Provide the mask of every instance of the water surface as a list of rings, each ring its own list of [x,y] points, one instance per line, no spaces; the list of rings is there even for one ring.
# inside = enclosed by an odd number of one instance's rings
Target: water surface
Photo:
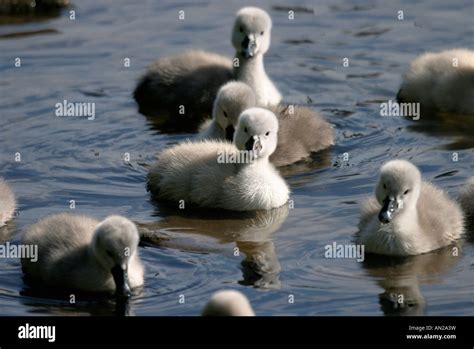
[[[145,288],[131,300],[129,313],[137,315],[197,315],[212,292],[224,288],[234,288],[246,293],[259,315],[382,315],[386,314],[473,315],[474,270],[472,238],[460,242],[460,256],[452,257],[451,248],[407,259],[369,258],[363,261],[324,258],[324,246],[334,243],[351,243],[357,230],[359,202],[372,193],[380,164],[394,158],[409,159],[418,165],[426,178],[456,197],[466,179],[473,174],[473,120],[469,117],[448,117],[436,123],[379,116],[380,103],[395,98],[403,73],[411,60],[419,53],[457,47],[474,47],[474,3],[470,1],[435,1],[415,3],[408,1],[335,1],[299,2],[294,22],[288,19],[286,2],[202,1],[198,2],[142,1],[138,4],[126,0],[104,1],[75,1],[76,21],[68,20],[68,9],[56,16],[4,23],[0,28],[0,174],[10,182],[19,200],[19,216],[0,232],[2,241],[18,241],[22,229],[48,214],[69,211],[70,200],[76,200],[75,212],[101,218],[110,214],[122,214],[137,222],[144,237],[140,252],[146,266]],[[160,149],[191,136],[187,134],[163,134],[138,112],[131,95],[138,78],[155,58],[197,47],[231,56],[230,30],[234,14],[244,3],[256,4],[267,10],[273,18],[272,47],[265,57],[266,69],[288,102],[307,104],[323,113],[335,127],[337,145],[307,161],[281,170],[291,187],[294,209],[283,208],[259,214],[221,216],[205,212],[182,212],[151,201],[145,185],[147,169]],[[65,301],[25,293],[19,260],[3,259],[0,263],[0,315],[115,314],[114,301],[81,301],[72,306]],[[54,115],[54,105],[64,100],[96,102],[96,119],[60,118]],[[397,306],[393,296],[402,293],[407,297],[406,307]],[[177,12],[185,9],[186,21],[178,21]],[[16,69],[12,63],[19,56],[23,65]],[[398,10],[404,10],[404,21],[397,20]],[[341,65],[344,57],[349,58],[349,68]],[[125,58],[130,58],[131,67],[123,67]],[[122,159],[126,152],[132,157],[129,163]],[[21,162],[15,162],[15,153],[21,153]],[[185,296],[184,304],[179,303],[180,294]]]

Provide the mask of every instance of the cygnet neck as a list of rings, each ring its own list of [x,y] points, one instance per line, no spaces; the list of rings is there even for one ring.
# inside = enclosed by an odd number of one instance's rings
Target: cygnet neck
[[[255,56],[251,58],[246,58],[241,55],[238,51],[235,56],[238,60],[239,66],[234,67],[235,77],[238,80],[248,84],[249,86],[254,87],[261,85],[268,77],[265,71],[263,59],[263,54],[260,53]]]

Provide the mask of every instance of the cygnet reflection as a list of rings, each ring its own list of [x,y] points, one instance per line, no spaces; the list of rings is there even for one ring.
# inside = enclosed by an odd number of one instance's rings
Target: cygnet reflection
[[[271,210],[240,213],[217,211],[194,210],[190,212],[183,211],[180,216],[175,209],[173,213],[168,211],[169,215],[164,214],[165,218],[161,221],[149,224],[137,224],[142,238],[143,242],[187,251],[225,254],[229,255],[229,248],[221,245],[236,242],[230,253],[241,262],[243,279],[238,282],[243,285],[250,285],[261,288],[276,288],[280,287],[279,274],[281,268],[272,238],[272,234],[279,229],[288,216],[289,210],[288,204],[284,206]],[[160,216],[168,209],[160,206]]]
[[[382,310],[385,315],[399,316],[419,316],[426,315],[426,309],[429,305],[422,293],[420,287],[425,284],[437,283],[436,279],[450,271],[460,259],[462,253],[460,244],[455,244],[450,246],[421,255],[406,257],[392,257],[376,255],[366,255],[363,267],[367,270],[368,274],[376,279],[378,285],[384,289],[383,293],[379,294],[379,302]]]

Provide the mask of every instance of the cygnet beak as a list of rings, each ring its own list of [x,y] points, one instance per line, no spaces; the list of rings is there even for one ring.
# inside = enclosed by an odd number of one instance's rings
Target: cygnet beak
[[[245,149],[248,151],[253,151],[255,157],[257,158],[259,155],[263,147],[259,138],[254,136],[251,136],[245,144]]]
[[[119,265],[117,265],[111,269],[111,273],[112,273],[116,288],[116,292],[115,294],[117,298],[127,298],[131,296],[131,292],[129,283],[127,267],[123,268]]]
[[[257,47],[255,38],[253,36],[246,36],[243,41],[242,44],[242,55],[247,59],[253,57],[256,53],[256,51]]]
[[[392,196],[390,196],[385,199],[383,203],[383,206],[378,216],[379,221],[384,224],[386,224],[390,222],[393,218],[397,211],[399,210],[400,206],[397,200]]]

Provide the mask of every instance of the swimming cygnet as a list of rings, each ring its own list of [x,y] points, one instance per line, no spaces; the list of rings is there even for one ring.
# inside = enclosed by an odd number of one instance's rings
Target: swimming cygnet
[[[297,106],[280,106],[271,109],[279,119],[278,143],[275,151],[270,157],[270,161],[276,166],[284,166],[306,158],[312,153],[326,148],[334,144],[333,128],[320,114],[308,108]],[[248,108],[255,106],[255,99],[253,91],[244,82],[229,82],[220,89],[215,101],[212,120],[203,123],[198,138],[203,139],[225,139],[232,140],[232,133],[237,124],[239,114]]]
[[[425,253],[449,245],[461,236],[463,232],[463,216],[459,205],[453,201],[441,190],[429,183],[422,181],[421,175],[417,167],[405,160],[394,160],[388,162],[381,167],[380,176],[375,192],[375,197],[367,201],[363,207],[360,224],[359,243],[365,245],[365,251],[378,254],[400,256],[415,255]]]
[[[161,117],[177,118],[181,125],[188,128],[197,126],[212,113],[212,108],[218,89],[225,83],[233,79],[237,79],[246,83],[255,91],[258,105],[264,107],[271,105],[277,105],[281,99],[280,94],[265,72],[263,61],[263,56],[269,48],[272,24],[270,16],[263,10],[255,7],[244,7],[237,14],[232,33],[232,43],[236,51],[234,61],[226,57],[202,51],[189,51],[169,57],[160,59],[151,65],[147,72],[140,80],[134,92],[134,97],[139,106],[139,111],[143,114]],[[185,117],[186,123],[182,122]]]
[[[467,183],[467,188],[466,188],[461,192],[459,200],[465,214],[468,219],[470,220],[471,224],[474,222],[474,177],[470,177]]]
[[[463,49],[457,49],[453,50],[448,50],[437,53],[426,53],[420,56],[413,61],[405,75],[397,97],[399,102],[418,102],[424,110],[447,112],[462,114],[474,114],[474,51]]]
[[[198,139],[213,139],[222,140],[226,139],[232,142],[239,115],[245,110],[256,106],[256,98],[251,88],[245,83],[235,81],[231,81],[222,86],[219,90],[215,99],[212,114],[213,118],[204,122],[200,127],[200,131],[197,136]]]
[[[22,258],[22,266],[28,283],[40,286],[56,287],[66,290],[76,290],[86,292],[115,292],[118,297],[130,297],[131,289],[143,285],[144,277],[144,269],[138,255],[139,234],[134,223],[121,216],[110,216],[100,222],[90,217],[68,214],[56,214],[45,218],[28,228],[23,238],[22,244],[38,245],[38,261]]]
[[[265,109],[259,108],[246,109],[240,116],[233,144],[223,141],[210,140],[190,142],[186,141],[163,151],[159,156],[158,163],[151,168],[148,179],[149,190],[158,198],[188,204],[195,204],[202,207],[218,208],[239,211],[265,210],[282,206],[289,200],[289,190],[287,185],[274,167],[269,161],[269,156],[274,152],[277,143],[278,121],[273,113]]]
[[[0,227],[4,226],[9,220],[13,218],[16,207],[16,203],[15,196],[13,192],[10,188],[7,183],[4,179],[0,177]]]
[[[211,298],[205,306],[202,312],[202,316],[256,316],[251,306],[249,301],[245,295],[238,291],[234,290],[222,290],[224,291],[219,291],[213,294]]]

